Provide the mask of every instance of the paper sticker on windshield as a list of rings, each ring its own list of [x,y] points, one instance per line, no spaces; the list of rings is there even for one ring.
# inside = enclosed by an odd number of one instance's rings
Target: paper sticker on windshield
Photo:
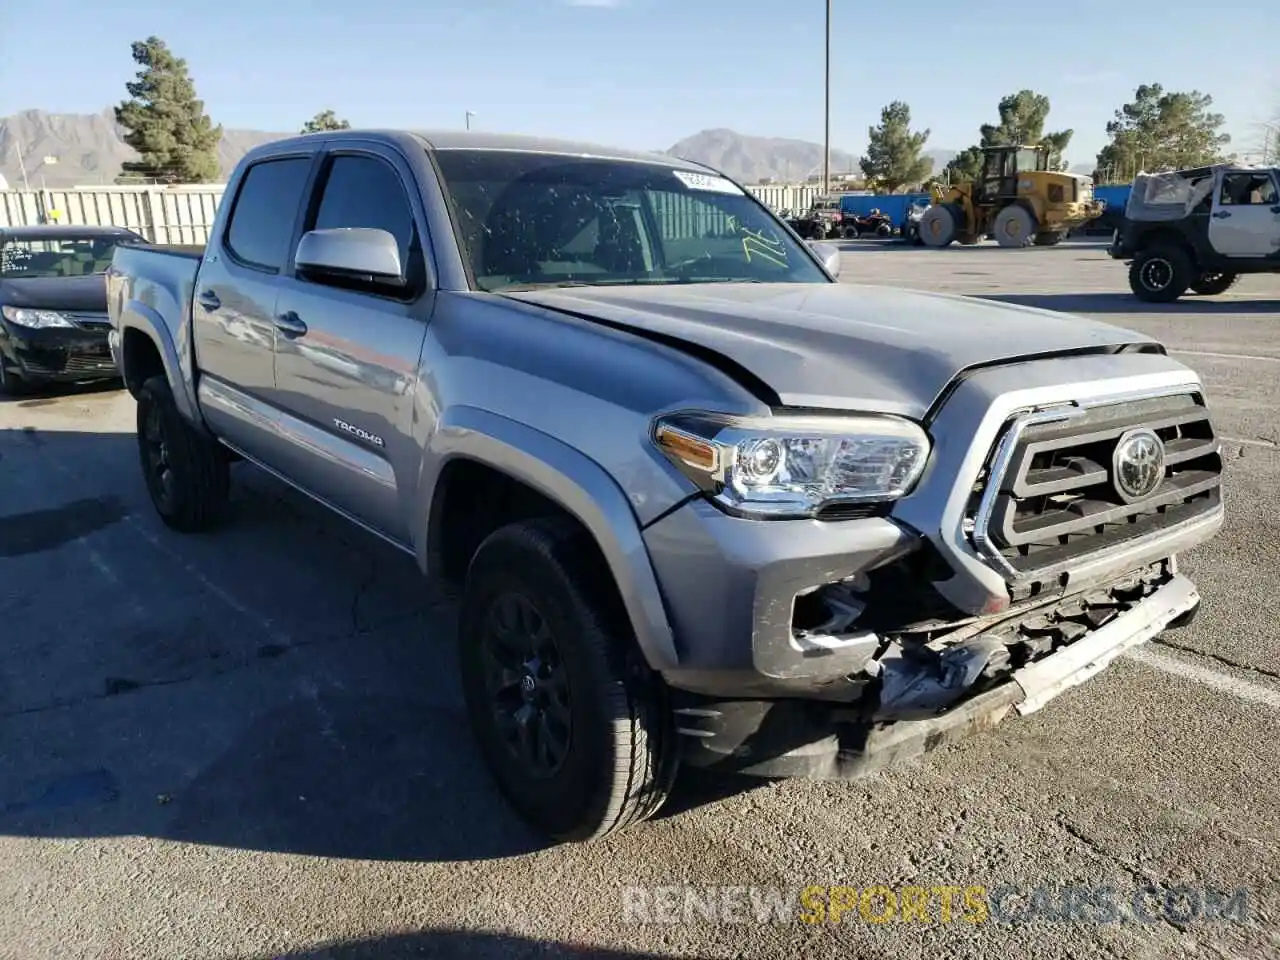
[[[673,175],[691,190],[696,190],[736,195],[740,195],[744,192],[730,181],[724,178],[705,174],[674,170]]]

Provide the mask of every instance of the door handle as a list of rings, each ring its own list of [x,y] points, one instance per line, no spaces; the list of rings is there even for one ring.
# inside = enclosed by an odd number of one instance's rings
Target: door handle
[[[198,299],[201,306],[210,311],[216,310],[221,306],[221,302],[219,298],[213,290],[205,290],[200,293]]]
[[[294,311],[288,311],[277,316],[275,320],[275,326],[288,338],[301,337],[307,333],[308,327]]]
[[[1221,219],[1230,217],[1232,215],[1230,211],[1223,211],[1221,210],[1212,214],[1213,217]]]

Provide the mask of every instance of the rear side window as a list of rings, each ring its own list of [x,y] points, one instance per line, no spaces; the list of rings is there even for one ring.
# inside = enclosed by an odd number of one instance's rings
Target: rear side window
[[[246,172],[236,198],[226,233],[225,244],[235,259],[254,266],[279,271],[289,259],[288,247],[297,213],[302,201],[311,164],[309,156],[257,162]]]

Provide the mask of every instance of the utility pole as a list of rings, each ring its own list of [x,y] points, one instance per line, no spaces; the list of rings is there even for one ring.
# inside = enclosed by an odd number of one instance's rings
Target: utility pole
[[[30,186],[20,143],[16,135],[14,138],[14,149],[18,162],[23,182],[23,189],[30,191]]]
[[[823,195],[829,193],[830,168],[830,97],[831,41],[831,24],[832,0],[826,0],[825,57],[824,86],[824,151],[823,174]]]
[[[465,127],[468,132],[471,128],[471,119],[476,115],[471,111],[466,111],[465,118]]]

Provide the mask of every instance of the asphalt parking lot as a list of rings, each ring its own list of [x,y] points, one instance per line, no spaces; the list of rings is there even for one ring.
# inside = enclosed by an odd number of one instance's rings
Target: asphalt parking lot
[[[845,243],[844,279],[946,291],[1082,313],[1157,335],[1204,376],[1225,446],[1229,519],[1221,537],[1182,561],[1204,594],[1204,611],[1190,627],[1154,642],[1033,716],[859,783],[690,784],[661,819],[594,846],[543,848],[505,811],[477,762],[456,690],[450,601],[421,581],[411,561],[250,468],[239,466],[235,522],[218,534],[181,538],[154,518],[138,472],[131,398],[116,389],[60,391],[0,404],[0,954],[0,958],[317,958],[554,955],[649,956],[1266,958],[1280,955],[1280,303],[1280,276],[1246,278],[1226,296],[1148,308],[1129,295],[1123,268],[1092,242],[1013,252],[987,246],[934,251]],[[1142,888],[1181,889],[1177,903],[1152,895],[1146,915],[1106,922],[1086,909],[1055,919],[1030,906],[978,924],[959,917],[869,922],[853,911],[839,924],[626,923],[624,888],[678,884],[790,889],[813,885],[1018,888],[1018,903],[1060,904],[1075,889],[1113,888],[1126,903]],[[1245,895],[1231,915],[1205,919],[1205,892]]]

